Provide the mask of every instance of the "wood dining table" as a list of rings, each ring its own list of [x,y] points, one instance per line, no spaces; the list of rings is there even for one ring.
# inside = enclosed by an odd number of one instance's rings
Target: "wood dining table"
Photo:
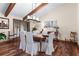
[[[37,34],[39,35],[33,35],[33,40],[37,42],[40,42],[40,52],[43,52],[41,50],[42,46],[42,42],[43,42],[47,39],[45,38],[49,36],[47,35]]]

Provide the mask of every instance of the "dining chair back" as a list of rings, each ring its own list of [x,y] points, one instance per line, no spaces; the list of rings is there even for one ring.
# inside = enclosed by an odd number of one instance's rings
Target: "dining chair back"
[[[36,55],[38,50],[37,46],[38,45],[34,43],[33,38],[33,33],[31,32],[27,32],[26,39],[26,52],[31,54],[31,56]]]
[[[24,52],[26,49],[26,44],[25,35],[25,31],[21,30],[23,31],[20,31],[20,44],[19,49],[22,49]]]
[[[54,33],[50,33],[48,39],[46,52],[47,55],[52,55],[52,52],[54,52],[53,41],[54,37]]]

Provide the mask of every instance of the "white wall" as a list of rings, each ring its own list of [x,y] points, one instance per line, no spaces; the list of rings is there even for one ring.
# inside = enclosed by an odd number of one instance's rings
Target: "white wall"
[[[78,37],[78,42],[77,40],[79,46],[79,4],[77,4],[77,25]]]
[[[43,16],[41,17],[40,18],[41,21],[47,20],[51,19],[49,20],[57,20],[58,22],[58,26],[61,28],[59,30],[61,35],[60,39],[64,40],[65,36],[67,38],[69,38],[69,35],[70,31],[74,31],[78,31],[79,34],[79,21],[79,17],[77,17],[77,4],[64,4],[60,6],[53,10],[53,9],[49,12]],[[14,18],[17,19],[21,19],[23,18],[14,17],[13,17],[9,15],[7,18],[9,18],[9,29],[0,29],[0,32],[9,32],[7,31],[13,32],[13,20]],[[1,13],[0,16],[0,17],[4,17]],[[78,5],[78,10],[79,10],[79,3]],[[78,15],[79,15],[79,11],[78,11]],[[77,21],[77,19],[78,19],[78,20]],[[40,26],[41,28],[41,25]],[[79,35],[78,36],[79,38]],[[78,30],[77,30],[77,29],[78,29]]]
[[[36,27],[38,31],[39,30],[40,32],[40,22],[32,21],[30,21],[30,30],[31,32],[33,28]]]
[[[53,19],[51,20],[57,20],[59,28],[61,28],[59,30],[61,35],[60,39],[64,40],[65,38],[69,38],[69,35],[71,31],[77,31],[77,11],[76,13],[77,9],[77,4],[70,4],[66,3],[68,4],[64,4],[60,6],[53,10],[53,9],[45,15],[40,18],[41,21]]]
[[[15,19],[20,19],[22,18],[15,17],[9,15],[8,17],[4,17],[4,15],[2,14],[0,14],[0,17],[9,18],[9,29],[0,29],[0,34],[1,32],[5,32],[5,33],[7,36],[7,40],[8,38],[8,31],[11,31],[9,32],[13,34],[13,21],[14,17]]]

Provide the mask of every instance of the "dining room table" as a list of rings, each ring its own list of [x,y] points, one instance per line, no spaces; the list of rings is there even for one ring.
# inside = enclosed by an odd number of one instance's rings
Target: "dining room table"
[[[42,52],[41,47],[42,49],[42,42],[45,42],[46,38],[47,36],[48,38],[48,35],[36,34],[38,35],[33,35],[33,40],[37,42],[40,42],[40,52]]]

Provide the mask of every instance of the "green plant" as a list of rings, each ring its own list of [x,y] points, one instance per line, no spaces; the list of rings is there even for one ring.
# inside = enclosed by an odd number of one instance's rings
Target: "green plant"
[[[6,39],[6,35],[2,33],[0,33],[0,40],[2,40]]]
[[[33,31],[37,30],[36,26],[35,28],[34,26],[32,30]]]

